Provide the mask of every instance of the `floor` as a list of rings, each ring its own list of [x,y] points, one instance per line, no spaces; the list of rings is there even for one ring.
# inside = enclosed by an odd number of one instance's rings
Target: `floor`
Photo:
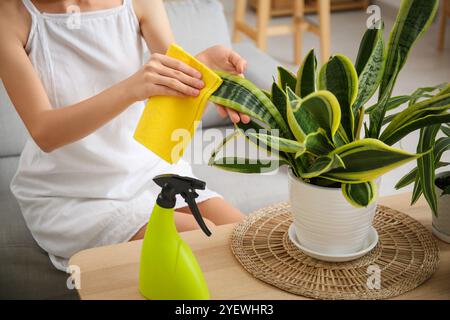
[[[400,74],[394,94],[407,94],[413,92],[415,88],[434,85],[450,81],[450,25],[448,28],[445,51],[437,52],[437,43],[438,25],[437,20],[430,28],[428,32],[414,48],[405,67]],[[354,61],[356,57],[360,40],[364,32],[368,13],[361,11],[340,12],[332,13],[332,35],[331,52],[345,54]],[[293,49],[291,35],[271,37],[268,42],[268,53],[285,66],[296,72],[297,66],[292,64]],[[413,162],[385,175],[382,180],[381,195],[387,195],[396,193],[394,186],[398,180],[414,166]],[[381,14],[386,26],[385,35],[386,39],[395,19],[397,9],[380,1]],[[415,151],[418,135],[413,133],[396,146],[411,152]],[[304,37],[304,54],[312,48],[320,49],[318,39],[314,34],[306,33]],[[233,11],[234,1],[228,0],[222,0],[231,29],[233,18]],[[290,17],[272,18],[272,24],[286,23],[290,22]],[[255,23],[255,13],[248,9],[247,18],[250,23]],[[450,151],[442,159],[450,162]],[[313,21],[317,18],[313,15],[309,15]],[[403,192],[408,189],[403,189],[399,192]],[[248,38],[242,41],[250,41]]]

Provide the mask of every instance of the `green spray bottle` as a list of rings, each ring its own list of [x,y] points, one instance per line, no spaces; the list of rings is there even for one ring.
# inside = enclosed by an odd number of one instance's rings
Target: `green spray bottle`
[[[208,288],[202,272],[195,257],[190,248],[181,238],[177,232],[174,220],[174,209],[176,202],[176,195],[179,194],[183,197],[200,227],[207,236],[211,235],[194,200],[199,196],[194,190],[204,190],[206,186],[205,182],[195,179],[172,174],[158,175],[153,179],[162,189],[158,197],[150,218],[143,241],[140,264],[139,287],[141,294],[148,299],[163,300],[205,300],[210,298]]]

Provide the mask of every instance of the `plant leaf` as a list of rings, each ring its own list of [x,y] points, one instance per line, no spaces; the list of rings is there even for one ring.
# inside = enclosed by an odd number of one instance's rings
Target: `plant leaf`
[[[439,0],[402,0],[400,8],[395,23],[390,35],[387,52],[387,57],[385,69],[382,81],[380,87],[380,97],[383,96],[388,88],[390,80],[394,78],[396,79],[398,74],[405,64],[411,49],[414,44],[423,33],[428,29],[436,14],[439,4]]]
[[[271,95],[273,103],[278,110],[281,115],[286,123],[288,123],[287,116],[287,99],[286,94],[279,86],[275,81],[272,85]]]
[[[352,107],[353,111],[353,114],[357,114],[358,110],[371,98],[377,89],[381,81],[383,74],[385,55],[383,35],[384,29],[384,24],[383,27],[379,29],[376,28],[367,30],[364,35],[360,46],[355,66],[356,71],[359,79],[358,84],[358,95]]]
[[[336,55],[330,59],[327,63],[322,66],[319,75],[319,90],[328,90],[337,98],[341,111],[341,123],[349,139],[353,140],[354,134],[354,117],[352,109],[352,106],[358,94],[358,77],[355,68],[349,59],[342,55]]]
[[[450,85],[445,86],[445,84],[441,84],[436,86],[419,88],[414,92],[410,95],[405,95],[393,97],[388,100],[386,107],[386,111],[389,111],[395,109],[400,106],[408,102],[410,106],[411,105],[416,103],[419,99],[424,98],[431,98],[434,96],[429,93],[438,89],[442,90],[435,96],[444,95],[450,93]],[[370,113],[377,107],[378,103],[376,103],[368,108],[365,113]],[[414,103],[410,102],[414,101]],[[449,92],[446,91],[449,90]]]
[[[418,171],[420,177],[420,181],[422,192],[430,207],[433,213],[437,216],[437,198],[434,186],[435,176],[435,171],[434,152],[428,152],[421,157],[417,159],[417,163]],[[418,147],[417,150],[418,153],[422,153],[432,148],[435,142],[435,138],[440,127],[440,125],[432,125],[434,126],[425,127],[421,129]]]
[[[360,139],[362,127],[364,122],[364,118],[365,112],[364,107],[361,107],[358,111],[356,115],[355,128],[355,140],[359,140]]]
[[[317,59],[313,48],[307,55],[298,71],[297,76],[297,81],[296,85],[295,92],[299,97],[303,98],[316,91],[316,79]]]
[[[376,197],[377,193],[377,187],[373,180],[368,182],[361,183],[355,184],[346,184],[344,183],[341,185],[342,193],[349,203],[356,207],[366,207],[372,203]]]
[[[409,102],[409,106],[416,104],[419,99],[424,97],[426,98],[430,98],[434,96],[431,93],[437,90],[440,90],[437,95],[444,95],[444,89],[446,88],[445,83],[444,84],[440,84],[435,86],[427,87],[422,87],[417,89],[412,93],[411,98]]]
[[[287,89],[288,102],[287,106],[288,110],[288,122],[297,139],[302,142],[308,134],[316,132],[319,129],[323,129],[330,140],[333,140],[333,136],[339,128],[341,116],[338,102],[334,95],[327,91],[319,91],[311,94],[302,100],[291,90]]]
[[[420,176],[416,176],[415,183],[414,185],[410,204],[411,206],[415,204],[422,194],[422,189],[420,180]]]
[[[411,154],[399,149],[393,148],[376,139],[367,138],[355,141],[334,150],[330,155],[335,154],[339,155],[345,165],[345,169],[341,168],[333,170],[325,174],[324,177],[332,180],[344,183],[359,183],[373,180],[385,173],[399,166],[417,158],[422,155]]]
[[[442,156],[444,152],[450,150],[450,137],[444,137],[437,139],[435,143],[433,148],[434,158],[434,165],[436,169],[449,165],[450,163],[440,161]],[[418,169],[416,167],[400,179],[395,186],[396,189],[400,189],[410,184],[415,181],[417,174]]]
[[[283,138],[267,134],[258,133],[250,132],[245,133],[250,136],[255,138],[260,141],[264,144],[274,149],[289,153],[297,153],[305,150],[305,146],[301,143],[296,141]]]
[[[290,71],[283,67],[280,66],[277,68],[278,72],[278,85],[285,91],[289,88],[294,91],[295,91],[297,80],[296,76]]]
[[[210,165],[226,171],[236,172],[250,174],[252,173],[255,174],[265,173],[273,171],[277,169],[281,166],[287,164],[282,160],[269,160],[251,159],[236,157],[225,157],[211,162]]]
[[[332,152],[336,148],[333,144],[329,139],[326,134],[326,133],[323,129],[319,129],[317,132],[313,133],[307,135],[304,142],[304,146],[306,151],[316,156],[322,156],[327,155]],[[297,157],[301,154],[297,154],[296,157]]]
[[[415,182],[417,175],[417,171],[418,171],[417,167],[415,168],[414,168],[400,179],[395,186],[397,190],[405,187],[409,185],[414,182]],[[438,169],[450,165],[450,163],[448,162],[440,162],[436,163],[435,164],[435,169]]]
[[[312,178],[320,176],[325,173],[337,168],[343,168],[344,164],[341,158],[338,155],[334,154],[329,156],[323,156],[318,158],[311,164],[306,167],[304,171],[300,173],[301,177],[306,179]]]
[[[408,95],[404,95],[400,96],[397,96],[389,98],[387,103],[386,104],[386,111],[389,111],[394,109],[408,102],[412,99],[412,97]],[[371,106],[366,110],[366,114],[370,114],[372,111],[378,107],[379,103],[377,101],[377,103]]]
[[[250,81],[238,76],[222,72],[216,72],[221,76],[223,83],[216,92],[214,92],[210,98],[211,101],[224,106],[246,114],[267,124],[273,129],[279,129],[283,135],[289,136],[290,132],[288,127],[280,113],[269,98],[258,88],[252,83]]]
[[[395,76],[389,80],[387,88],[383,95],[381,95],[378,103],[374,109],[369,115],[370,122],[369,129],[369,137],[377,139],[379,137],[382,126],[383,121],[385,116],[388,102],[394,87],[396,80]],[[395,66],[399,66],[398,62]],[[399,56],[398,59],[399,61]]]
[[[446,124],[444,124],[443,126],[442,124],[441,131],[448,137],[450,137],[450,125]]]
[[[447,112],[450,108],[450,94],[434,96],[433,98],[422,101],[412,106],[410,106],[396,115],[382,133],[379,139],[390,145],[393,144],[411,132],[426,126],[441,123],[445,123],[450,121],[450,114]]]

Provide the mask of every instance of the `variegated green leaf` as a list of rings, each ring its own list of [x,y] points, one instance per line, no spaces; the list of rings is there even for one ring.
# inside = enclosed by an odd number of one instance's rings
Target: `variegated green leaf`
[[[422,87],[417,89],[412,93],[411,98],[409,102],[409,106],[413,105],[417,103],[419,99],[424,98],[431,98],[434,96],[433,93],[434,91],[438,90],[440,91],[436,94],[438,95],[442,95],[446,94],[444,90],[445,88],[446,90],[446,85],[445,83],[434,86],[428,87]]]
[[[396,115],[382,133],[379,139],[390,145],[393,144],[411,132],[426,126],[441,123],[445,123],[450,121],[450,115],[448,111],[450,108],[450,94],[445,95],[440,95],[420,102],[407,108]]]
[[[415,182],[417,175],[418,169],[416,168],[418,167],[414,168],[399,180],[395,186],[396,189],[400,189],[409,185],[414,182]],[[441,162],[435,163],[435,169],[438,169],[450,165],[450,163],[448,162],[443,162],[439,161]]]
[[[450,125],[446,124],[444,124],[443,126],[442,124],[441,131],[448,137],[450,137]]]
[[[297,81],[296,85],[295,92],[299,97],[303,98],[316,91],[316,79],[317,59],[315,55],[314,50],[311,50],[307,55],[298,71],[297,76]]]
[[[307,135],[315,132],[319,129],[323,129],[326,133],[329,139],[332,140],[334,135],[339,128],[341,116],[338,102],[334,95],[327,91],[319,91],[309,95],[305,99],[301,100],[293,91],[287,88],[288,104],[287,103],[288,122],[292,131],[298,140],[302,142]]]
[[[396,77],[391,78],[383,95],[380,96],[378,103],[374,109],[369,115],[370,124],[369,125],[368,137],[377,139],[379,136],[381,131],[382,125],[387,109],[387,105],[396,81]],[[398,55],[397,60],[401,59]],[[400,66],[397,62],[396,67]]]
[[[286,93],[280,88],[278,84],[274,82],[272,85],[271,95],[273,104],[274,104],[283,118],[286,124],[287,122],[288,124],[287,115],[287,108],[286,110],[287,102]]]
[[[420,176],[417,176],[415,182],[413,189],[411,198],[411,202],[410,204],[411,206],[415,204],[422,194],[422,189],[420,180]]]
[[[384,26],[379,29],[376,28],[367,30],[362,39],[355,65],[355,68],[359,78],[358,85],[358,95],[352,107],[353,111],[353,114],[357,114],[359,109],[371,98],[377,89],[381,81],[383,74],[385,55],[383,35],[384,30]]]
[[[437,199],[434,186],[435,177],[434,154],[433,152],[429,152],[418,159],[417,162],[418,171],[420,179],[421,187],[423,194],[429,205],[433,213],[437,216]],[[418,153],[422,153],[432,148],[435,142],[435,138],[440,127],[440,125],[434,125],[421,129],[418,147],[417,149]]]
[[[301,143],[296,141],[283,138],[267,134],[257,133],[251,132],[247,132],[247,135],[251,136],[260,141],[265,145],[277,150],[289,153],[296,153],[305,150],[305,146]]]
[[[358,94],[358,77],[355,68],[349,59],[342,55],[336,55],[330,59],[327,63],[323,65],[320,71],[318,81],[320,90],[328,90],[337,98],[341,111],[341,123],[349,139],[353,140],[354,134],[354,117],[352,109],[352,106]]]
[[[294,91],[295,91],[297,80],[296,76],[290,71],[283,67],[279,66],[277,70],[278,70],[278,84],[284,91],[288,88],[289,88]]]
[[[280,113],[269,98],[258,88],[252,83],[250,81],[238,76],[222,72],[217,72],[221,77],[223,82],[217,91],[214,92],[210,98],[211,101],[246,114],[267,124],[273,129],[279,129],[283,135],[289,136],[290,132],[288,127]]]
[[[281,166],[287,164],[281,160],[271,160],[249,159],[237,157],[226,157],[213,161],[209,164],[215,167],[226,171],[243,173],[252,174],[256,174],[265,173],[273,171],[277,169]]]
[[[365,182],[356,184],[347,184],[343,183],[341,187],[342,189],[342,193],[349,203],[356,207],[366,207],[372,203],[376,199],[377,193],[377,187],[374,181]]]
[[[397,96],[389,98],[387,103],[386,104],[386,111],[389,111],[395,109],[400,106],[408,102],[412,99],[412,96],[407,95],[403,95],[401,96]],[[370,114],[372,111],[378,107],[379,103],[378,102],[366,109],[366,114]]]
[[[208,165],[212,165],[217,155],[227,144],[228,143],[236,138],[239,133],[240,132],[235,131],[234,132],[225,137],[215,148],[212,152],[209,160]]]
[[[270,92],[266,90],[261,90],[269,99],[273,99],[272,98],[271,92]]]
[[[312,163],[306,167],[304,171],[300,173],[301,177],[306,179],[311,178],[318,177],[328,172],[337,168],[343,168],[344,164],[341,158],[338,155],[334,154],[329,156],[323,156],[318,158]]]
[[[305,151],[317,156],[322,156],[327,155],[332,152],[335,148],[332,142],[328,138],[326,133],[323,129],[319,129],[317,132],[313,133],[307,135],[304,142]],[[296,157],[298,157],[302,153],[297,153]]]
[[[306,135],[300,125],[297,121],[294,112],[296,110],[300,107],[301,98],[296,95],[292,90],[287,90],[286,101],[286,110],[287,120],[289,127],[291,131],[295,137],[299,142],[303,142],[306,136]]]
[[[444,95],[450,93],[450,91],[447,92],[447,90],[450,90],[450,85],[441,84],[433,87],[428,87],[418,88],[414,93],[410,95],[406,95],[396,96],[389,99],[386,106],[386,111],[390,111],[397,108],[406,103],[409,103],[409,105],[416,103],[419,99],[426,98],[430,98],[435,95],[429,93],[439,89],[441,90],[436,95]],[[377,107],[378,103],[376,103],[368,108],[365,113],[370,113]],[[410,102],[414,101],[414,103]]]
[[[355,122],[355,140],[359,140],[361,135],[361,132],[364,121],[365,110],[364,107],[361,107],[358,111],[356,115]]]
[[[437,139],[435,143],[433,148],[434,160],[434,165],[435,169],[437,169],[449,165],[450,163],[440,161],[442,156],[444,152],[450,150],[450,137],[443,137],[438,139]],[[417,176],[418,169],[416,167],[403,177],[399,180],[395,186],[396,189],[400,189],[410,184],[416,180]]]
[[[366,138],[367,139],[357,140],[334,150],[331,154],[335,154],[339,155],[344,163],[345,167],[333,170],[323,176],[329,179],[345,183],[359,183],[374,180],[385,173],[421,156],[409,153],[399,149],[393,148],[376,139]]]
[[[398,73],[403,67],[408,57],[411,48],[421,35],[428,29],[436,14],[439,4],[439,0],[402,0],[400,8],[394,26],[391,32],[388,45],[386,65],[382,81],[380,87],[380,96],[383,96],[388,88],[389,81],[394,78],[397,78]]]

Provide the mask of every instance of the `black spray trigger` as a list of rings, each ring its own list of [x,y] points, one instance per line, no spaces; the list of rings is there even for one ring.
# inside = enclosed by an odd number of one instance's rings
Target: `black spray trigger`
[[[210,230],[208,228],[205,223],[197,205],[195,201],[195,198],[199,196],[198,195],[194,190],[194,192],[182,193],[181,195],[185,200],[198,224],[204,233],[208,236],[212,235],[211,234]]]
[[[199,195],[195,190],[204,190],[206,187],[206,183],[200,180],[189,177],[185,177],[174,174],[165,174],[157,176],[153,179],[162,189],[162,190],[157,199],[157,204],[164,208],[174,208],[176,203],[176,195],[180,194],[184,199],[188,205],[196,221],[202,230],[208,237],[212,234],[206,225],[200,212],[195,200]]]

